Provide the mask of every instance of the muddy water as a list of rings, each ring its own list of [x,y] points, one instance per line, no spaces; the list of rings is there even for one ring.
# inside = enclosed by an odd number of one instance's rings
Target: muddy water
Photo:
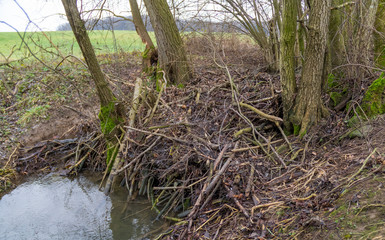
[[[149,232],[160,228],[163,223],[152,221],[155,217],[148,204],[145,200],[138,200],[126,206],[125,200],[126,192],[116,192],[107,197],[98,190],[98,186],[92,178],[83,176],[72,179],[59,176],[51,175],[29,181],[19,186],[9,194],[4,196],[0,201],[0,239],[13,239],[17,240],[28,239],[48,240],[57,239],[141,239]]]

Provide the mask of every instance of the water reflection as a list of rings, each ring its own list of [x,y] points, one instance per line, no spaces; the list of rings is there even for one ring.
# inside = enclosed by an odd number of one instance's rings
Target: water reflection
[[[124,192],[116,192],[108,197],[98,190],[98,184],[83,176],[72,179],[51,175],[22,184],[9,194],[4,196],[0,201],[0,239],[37,239],[41,240],[48,239],[139,239],[145,234],[159,227],[163,223],[157,222],[153,223],[154,213],[149,209],[149,205],[143,201],[126,205]]]

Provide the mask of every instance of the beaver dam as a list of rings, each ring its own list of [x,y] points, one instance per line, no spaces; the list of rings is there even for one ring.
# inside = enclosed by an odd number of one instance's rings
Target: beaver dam
[[[111,191],[108,199],[103,193],[109,180],[108,170],[112,168],[106,164],[107,147],[99,127],[94,89],[83,65],[76,62],[61,66],[60,72],[43,71],[44,66],[36,64],[32,67],[14,66],[5,68],[10,87],[24,86],[23,93],[38,98],[43,96],[50,103],[45,110],[19,122],[21,109],[30,104],[48,105],[48,103],[25,100],[11,96],[2,102],[7,111],[3,117],[13,135],[19,139],[3,138],[8,146],[1,175],[1,185],[10,189],[16,178],[32,175],[43,176],[23,184],[0,201],[0,236],[16,233],[41,237],[39,229],[44,229],[48,222],[76,224],[82,231],[59,229],[69,234],[79,234],[86,239],[109,239],[122,231],[132,223],[124,222],[127,213],[114,207],[115,193],[120,196],[116,204],[133,207],[140,217],[143,199],[149,204],[144,204],[146,223],[137,220],[138,231],[146,237],[157,239],[315,239],[368,238],[385,236],[383,217],[385,213],[383,168],[385,152],[384,137],[384,117],[380,115],[368,121],[360,118],[352,129],[350,120],[355,114],[357,105],[352,105],[349,111],[330,110],[331,115],[301,138],[294,136],[286,136],[277,121],[282,117],[281,87],[278,75],[270,73],[258,53],[247,43],[226,43],[220,63],[213,61],[212,50],[201,49],[197,53],[194,46],[203,39],[192,38],[186,42],[194,65],[194,77],[186,87],[167,85],[155,88],[152,81],[141,76],[140,60],[134,53],[98,56],[113,91],[122,98],[123,105],[128,109],[132,108],[135,79],[140,78],[144,81],[134,127],[127,124],[121,130],[127,133],[119,167],[112,172],[116,180],[108,186]],[[33,230],[13,223],[17,220],[13,216],[32,218],[33,213],[40,214],[38,226]],[[57,207],[38,198],[57,198],[72,210],[58,207],[57,213],[48,213],[49,209]],[[83,176],[83,170],[94,171],[99,181],[96,186]],[[58,177],[43,177],[52,172],[57,175],[78,176],[72,180]],[[30,199],[22,197],[21,192],[28,187],[32,188]],[[3,212],[4,204],[18,204]],[[369,82],[379,77],[378,73],[367,77]],[[64,79],[63,75],[77,78],[77,82]],[[118,217],[111,213],[116,210],[126,215]],[[111,223],[116,221],[121,227],[115,230]],[[38,205],[26,206],[33,200],[39,201]],[[155,235],[144,235],[158,229]],[[58,181],[59,186],[50,185]]]

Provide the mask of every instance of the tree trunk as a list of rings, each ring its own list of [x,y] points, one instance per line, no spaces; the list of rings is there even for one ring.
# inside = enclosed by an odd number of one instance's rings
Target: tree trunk
[[[293,113],[291,114],[290,119],[294,127],[294,133],[304,136],[311,125],[318,122],[322,115],[323,117],[327,112],[323,106],[321,101],[322,83],[322,79],[326,46],[330,12],[331,0],[313,0],[308,2],[310,2],[309,29],[306,49],[305,50],[305,59],[302,73],[302,77],[298,93],[296,99]]]
[[[277,21],[275,16],[273,19],[269,21],[269,44],[271,49],[269,49],[271,53],[270,53],[272,57],[271,58],[269,61],[270,64],[269,67],[271,71],[275,72],[279,70],[279,63],[280,59],[279,54],[280,56],[279,49],[279,45],[277,29],[278,22]]]
[[[325,62],[323,74],[323,90],[326,91],[328,90],[328,82],[327,80],[334,67],[339,66],[343,64],[343,59],[347,57],[343,53],[345,48],[344,43],[342,32],[342,17],[341,12],[338,6],[346,0],[332,0],[332,10],[330,16],[328,37],[325,55]]]
[[[269,40],[271,47],[271,52],[273,57],[272,62],[270,65],[270,70],[276,72],[276,71],[280,71],[280,49],[279,32],[281,32],[282,26],[282,21],[280,17],[281,13],[280,11],[282,2],[278,0],[273,0],[272,2],[273,12],[273,16],[271,20],[269,22]]]
[[[352,51],[353,55],[350,62],[360,65],[352,68],[349,74],[348,72],[348,77],[355,79],[353,88],[352,90],[353,94],[353,98],[358,96],[361,92],[362,86],[362,80],[364,79],[367,68],[362,66],[371,66],[373,62],[373,57],[372,53],[373,49],[373,30],[375,19],[375,17],[378,5],[378,0],[360,0],[356,5],[353,15],[354,32],[353,39]]]
[[[80,14],[77,8],[77,0],[62,0],[68,20],[81,50],[96,87],[101,106],[99,116],[101,123],[101,128],[110,148],[111,148],[107,155],[107,160],[112,157],[113,149],[118,142],[117,140],[121,134],[120,126],[124,123],[125,118],[123,106],[116,98],[109,87],[108,83],[105,79],[98,62],[95,53],[88,35],[83,21],[80,17]]]
[[[302,19],[304,14],[302,7],[302,1],[298,1],[297,4],[297,11],[298,17],[296,18],[300,19],[300,20],[297,25],[297,29],[296,38],[297,38],[296,43],[296,50],[295,48],[296,54],[296,66],[298,66],[298,67],[303,65],[303,60],[305,45],[306,35],[305,28],[304,19]]]
[[[355,51],[357,58],[357,62],[367,66],[371,65],[372,61],[372,54],[373,28],[375,20],[377,10],[378,6],[378,0],[363,0],[358,4],[357,17],[359,21],[356,41],[357,41],[355,46],[359,48]]]
[[[334,67],[342,65],[346,59],[345,49],[342,26],[341,26],[343,19],[341,15],[341,9],[336,8],[331,11],[329,27],[329,52],[328,50],[330,64],[330,68],[334,68]],[[337,6],[343,4],[345,0],[333,0],[333,6]]]
[[[181,37],[166,0],[144,0],[155,34],[158,48],[159,61],[160,67],[164,70],[167,80],[176,84],[184,84],[188,82],[191,74],[183,44]]]
[[[297,11],[297,0],[283,0],[282,23],[282,28],[280,44],[280,71],[282,90],[283,111],[283,115],[284,125],[286,131],[292,131],[292,127],[289,118],[289,113],[293,107],[293,103],[295,96],[296,89],[295,66],[295,45],[296,41]]]
[[[146,46],[145,50],[143,54],[142,64],[143,70],[145,73],[153,64],[157,65],[157,52],[151,38],[148,33],[142,19],[137,2],[137,0],[129,0],[131,10],[134,24],[136,30],[142,41]]]
[[[376,64],[380,67],[385,67],[385,0],[379,0],[379,3],[376,15],[375,28],[376,30],[374,34],[374,55]]]

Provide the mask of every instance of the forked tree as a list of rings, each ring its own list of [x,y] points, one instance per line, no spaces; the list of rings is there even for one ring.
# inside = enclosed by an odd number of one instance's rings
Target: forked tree
[[[331,0],[314,0],[308,1],[310,10],[306,46],[301,79],[297,91],[296,90],[295,80],[293,78],[293,45],[293,28],[296,21],[296,13],[293,8],[296,1],[292,0],[284,0],[283,9],[283,27],[281,39],[283,41],[281,54],[281,70],[283,74],[283,79],[282,83],[285,119],[285,127],[289,130],[293,129],[295,134],[302,136],[306,133],[310,126],[318,122],[322,116],[326,116],[328,113],[321,100],[322,87],[325,57],[325,53],[327,42]]]

